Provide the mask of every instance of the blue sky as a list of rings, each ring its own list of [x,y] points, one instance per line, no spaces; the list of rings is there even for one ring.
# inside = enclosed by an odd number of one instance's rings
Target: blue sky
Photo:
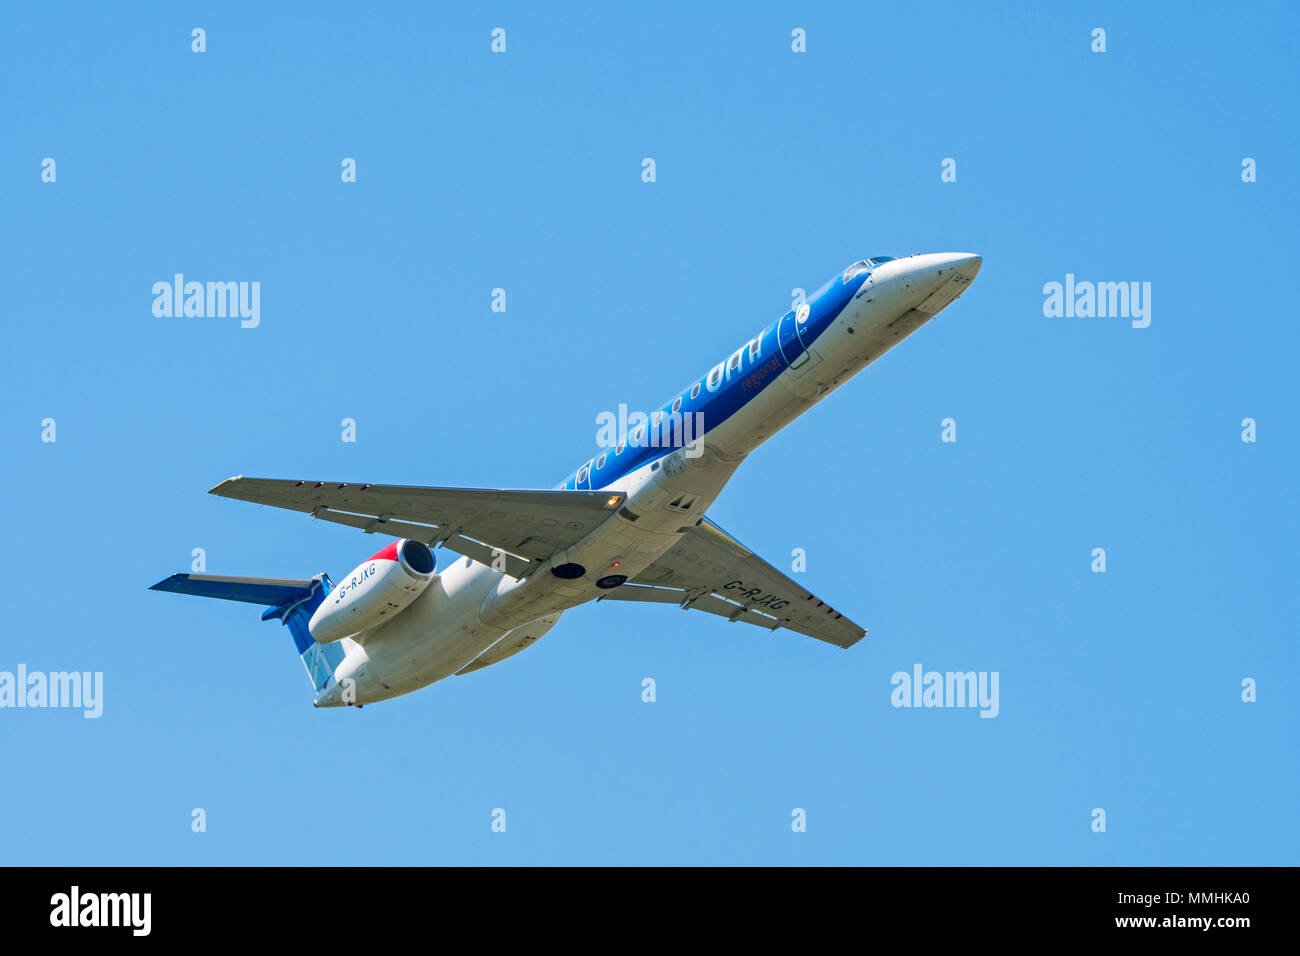
[[[1038,4],[648,6],[595,12],[495,3],[489,10],[320,3],[291,14],[253,4],[7,5],[0,17],[5,98],[2,430],[11,504],[0,572],[9,589],[0,669],[103,671],[105,713],[2,709],[4,863],[1297,864],[1296,320],[1294,314],[1296,97],[1293,6]],[[870,629],[851,651],[666,608],[602,604],[574,609],[539,645],[499,666],[360,711],[318,711],[287,631],[246,607],[148,592],[203,547],[211,573],[298,576],[345,573],[379,545],[351,530],[204,494],[230,474],[438,485],[548,488],[589,456],[600,410],[656,407],[837,270],[863,255],[979,251],[984,271],[955,306],[751,456],[710,515],[778,567],[805,548],[804,583]],[[151,286],[174,275],[261,282],[261,323],[153,316]],[[1001,713],[891,707],[891,674],[924,668],[999,672]],[[1152,321],[1045,318],[1042,288],[1065,278],[1152,283]],[[507,53],[489,52],[492,28],[507,30]],[[342,158],[357,160],[357,183],[340,182]],[[1105,54],[1090,52],[1092,28],[1107,30]],[[358,441],[340,441],[341,419],[356,419]],[[507,289],[507,312],[489,310],[494,287]],[[807,811],[807,833],[791,832],[792,808]],[[1257,161],[1258,182],[1242,183],[1242,158]],[[641,702],[642,678],[656,679],[657,702]],[[958,441],[940,442],[940,420],[952,417]],[[191,52],[192,28],[206,29],[206,53]],[[657,182],[641,182],[642,158],[655,158]],[[806,30],[807,53],[791,52],[792,29]]]

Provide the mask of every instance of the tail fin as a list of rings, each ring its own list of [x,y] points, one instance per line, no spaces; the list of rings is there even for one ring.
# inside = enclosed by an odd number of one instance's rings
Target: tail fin
[[[290,630],[296,648],[306,668],[314,689],[319,693],[332,682],[334,670],[343,659],[345,651],[340,642],[322,645],[313,639],[308,629],[308,623],[313,613],[334,586],[326,574],[319,574],[309,580],[238,577],[183,573],[173,575],[154,585],[150,589],[268,606],[261,620],[279,619]]]

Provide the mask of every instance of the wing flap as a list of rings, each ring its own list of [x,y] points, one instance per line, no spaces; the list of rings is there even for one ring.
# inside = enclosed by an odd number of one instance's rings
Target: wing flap
[[[483,563],[490,563],[493,550],[506,553],[506,572],[519,577],[532,561],[540,561],[577,543],[614,513],[626,498],[623,494],[604,492],[448,488],[237,477],[218,484],[210,493],[223,497],[298,511],[370,533],[377,532],[442,544]]]
[[[631,584],[624,584],[601,596],[599,600],[627,601],[678,604],[682,604],[689,597],[688,593],[679,589],[653,587]]]
[[[491,565],[494,561],[503,562],[503,570],[513,577],[520,578],[532,562],[526,559],[459,534],[444,537],[444,532],[438,527],[333,511],[322,507],[311,514],[314,518],[357,528],[366,533],[378,533],[399,538],[411,538],[431,545],[438,544],[482,564]]]
[[[676,604],[686,609],[699,610],[725,618],[730,621],[752,624],[770,630],[786,625],[777,618],[753,610],[710,593],[692,597],[691,592],[676,588],[660,587],[626,584],[607,592],[599,600],[630,601],[635,602]]]

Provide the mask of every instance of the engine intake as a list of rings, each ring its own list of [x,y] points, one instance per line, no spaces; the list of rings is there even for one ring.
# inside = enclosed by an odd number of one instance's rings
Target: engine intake
[[[431,551],[424,543],[411,539],[402,539],[387,546],[357,567],[331,591],[312,616],[307,627],[317,643],[331,643],[376,626],[390,619],[415,601],[436,576],[436,563]]]

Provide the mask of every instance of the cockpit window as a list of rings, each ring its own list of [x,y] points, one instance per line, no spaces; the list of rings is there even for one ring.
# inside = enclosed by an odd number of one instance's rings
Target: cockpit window
[[[869,259],[868,262],[873,265],[877,265],[896,260],[896,257],[888,256],[877,256]]]
[[[870,263],[866,260],[862,260],[855,263],[846,269],[842,279],[842,283],[847,283],[856,276],[864,272],[870,271]]]

